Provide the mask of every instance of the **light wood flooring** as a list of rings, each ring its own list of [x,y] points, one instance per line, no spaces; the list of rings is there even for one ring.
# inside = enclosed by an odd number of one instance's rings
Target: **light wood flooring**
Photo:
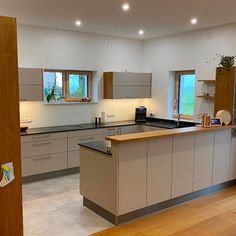
[[[120,236],[118,235],[127,236],[164,236],[168,235],[181,236],[236,236],[236,186],[224,190],[187,203],[141,219],[134,221],[94,234],[97,236]]]

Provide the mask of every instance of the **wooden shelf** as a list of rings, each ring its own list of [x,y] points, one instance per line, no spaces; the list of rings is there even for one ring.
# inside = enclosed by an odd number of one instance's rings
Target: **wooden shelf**
[[[215,97],[216,96],[203,95],[199,95],[196,97],[201,98],[210,99],[214,99]]]
[[[198,82],[211,83],[212,84],[216,83],[216,80],[198,80]]]

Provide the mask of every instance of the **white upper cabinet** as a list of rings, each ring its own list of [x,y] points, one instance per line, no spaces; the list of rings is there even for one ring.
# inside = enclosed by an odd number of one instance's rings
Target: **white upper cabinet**
[[[104,75],[104,98],[107,99],[115,99],[136,98],[151,98],[151,94],[152,74],[150,73],[141,73],[119,72],[105,72]]]
[[[43,92],[42,77],[42,71],[41,69],[33,68],[19,68],[19,89],[20,101],[42,101],[43,99],[43,95],[42,97]]]

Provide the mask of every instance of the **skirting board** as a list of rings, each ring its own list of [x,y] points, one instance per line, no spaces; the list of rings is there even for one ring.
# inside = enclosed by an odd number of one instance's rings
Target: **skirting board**
[[[27,183],[37,181],[53,178],[59,177],[75,173],[79,173],[80,172],[80,168],[78,167],[74,168],[66,169],[63,170],[51,172],[35,175],[23,177],[22,179],[22,183]]]
[[[233,180],[213,186],[209,187],[205,189],[201,190],[182,196],[162,202],[157,204],[140,209],[123,215],[117,216],[113,214],[101,207],[95,203],[84,197],[83,198],[83,205],[85,206],[96,213],[102,217],[115,225],[118,225],[129,221],[137,218],[145,216],[152,213],[158,212],[165,209],[193,200],[198,198],[218,191],[232,186],[236,185],[236,180]]]

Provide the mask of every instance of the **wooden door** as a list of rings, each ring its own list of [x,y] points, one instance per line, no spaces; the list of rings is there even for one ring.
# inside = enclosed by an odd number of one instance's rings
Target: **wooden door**
[[[19,121],[19,99],[18,76],[17,51],[16,21],[14,18],[4,17],[0,17],[0,165],[10,162],[13,162],[15,178],[10,184],[0,189],[0,236],[22,236],[23,234],[22,199],[21,172],[20,142]],[[2,180],[2,170],[0,171],[0,177]]]
[[[227,110],[231,112],[233,111],[233,107],[234,87],[234,83],[235,71],[235,67],[231,67],[233,68],[217,68],[216,77],[216,83],[215,102],[215,107],[214,111],[215,115],[219,110]]]

